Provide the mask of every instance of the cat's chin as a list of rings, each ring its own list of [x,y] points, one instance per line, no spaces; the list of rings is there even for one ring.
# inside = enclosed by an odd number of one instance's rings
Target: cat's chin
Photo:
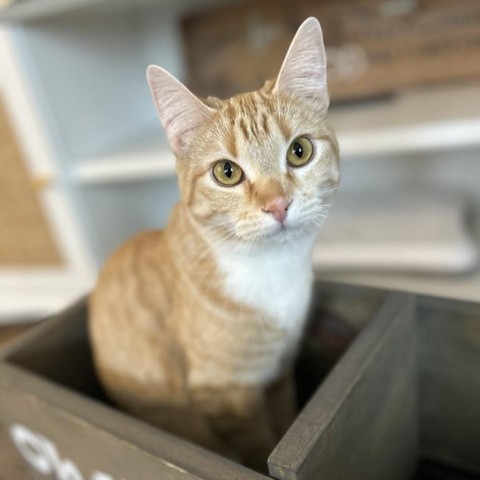
[[[313,236],[317,233],[312,228],[308,228],[289,225],[280,225],[273,227],[265,228],[247,236],[240,236],[238,237],[241,242],[251,245],[253,244],[262,245],[282,244],[294,242],[297,240],[306,236]]]

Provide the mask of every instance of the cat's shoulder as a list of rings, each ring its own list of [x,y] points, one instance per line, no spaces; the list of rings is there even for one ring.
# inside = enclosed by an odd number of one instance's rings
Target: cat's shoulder
[[[129,239],[114,251],[105,262],[100,275],[103,278],[112,275],[117,275],[120,271],[125,270],[132,273],[145,262],[151,262],[156,263],[158,257],[164,248],[165,243],[163,230],[151,230],[140,232]]]

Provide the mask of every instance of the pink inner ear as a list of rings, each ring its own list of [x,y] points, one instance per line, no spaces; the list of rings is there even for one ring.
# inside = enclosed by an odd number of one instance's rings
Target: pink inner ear
[[[203,103],[180,82],[174,77],[162,68],[155,66],[150,66],[147,71],[148,81],[158,114],[165,130],[171,146],[175,152],[183,148],[190,132],[198,128],[210,120],[214,112],[214,110]]]
[[[309,17],[299,28],[292,42],[286,55],[278,76],[275,88],[276,92],[290,94],[310,99],[320,100],[328,108],[328,99],[326,69],[326,57],[321,28],[319,23],[315,18]]]

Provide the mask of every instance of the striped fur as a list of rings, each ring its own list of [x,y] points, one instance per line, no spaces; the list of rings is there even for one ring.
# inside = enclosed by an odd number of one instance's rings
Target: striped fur
[[[309,304],[312,275],[310,255],[315,234],[325,217],[339,178],[338,145],[326,117],[326,93],[323,83],[313,99],[312,88],[304,88],[295,96],[289,83],[294,77],[285,61],[279,79],[284,78],[280,88],[278,82],[267,82],[261,90],[224,100],[212,98],[200,101],[174,79],[156,67],[149,70],[149,78],[159,114],[177,158],[177,168],[181,197],[165,230],[140,234],[114,253],[103,268],[90,302],[90,330],[96,366],[100,379],[114,401],[130,412],[175,433],[258,468],[265,465],[266,457],[293,416],[293,401],[290,371]],[[314,144],[314,158],[302,168],[287,167],[286,150],[294,137],[308,135]],[[234,187],[221,187],[212,176],[212,166],[218,159],[229,159],[239,165],[245,173],[245,181]],[[313,36],[314,49],[318,47],[319,24],[309,18],[294,39],[308,49],[308,36]],[[279,196],[291,202],[285,222],[281,224],[264,210]],[[182,123],[177,122],[175,108],[182,112]],[[158,90],[159,85],[169,93],[165,99]]]

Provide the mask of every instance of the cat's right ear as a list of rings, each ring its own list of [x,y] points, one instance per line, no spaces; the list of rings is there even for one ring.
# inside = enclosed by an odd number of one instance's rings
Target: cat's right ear
[[[154,65],[150,65],[147,70],[147,78],[157,111],[168,138],[170,145],[175,153],[181,154],[183,149],[187,144],[192,133],[211,119],[215,111],[206,105],[192,93],[178,80],[162,68]]]
[[[313,101],[320,104],[325,111],[328,107],[329,101],[327,86],[327,63],[322,31],[320,24],[316,18],[310,17],[302,23],[290,45],[277,78],[274,90],[278,93],[284,93],[302,98],[308,102]]]

